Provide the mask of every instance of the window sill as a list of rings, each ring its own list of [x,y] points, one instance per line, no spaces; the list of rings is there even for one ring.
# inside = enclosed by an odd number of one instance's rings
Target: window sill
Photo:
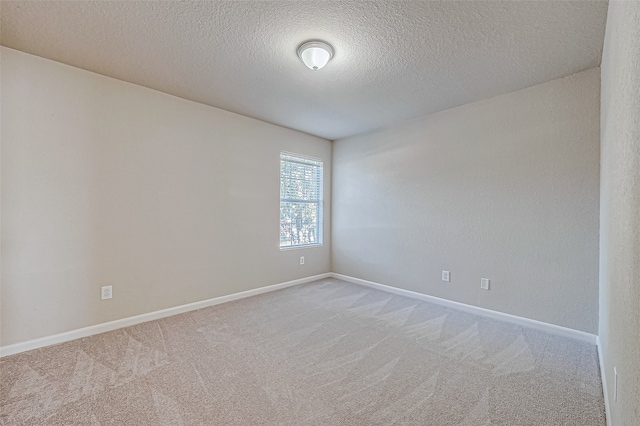
[[[297,249],[311,248],[318,247],[322,247],[323,244],[321,243],[318,243],[316,244],[299,245],[293,246],[280,247],[281,252],[282,251],[285,251]]]

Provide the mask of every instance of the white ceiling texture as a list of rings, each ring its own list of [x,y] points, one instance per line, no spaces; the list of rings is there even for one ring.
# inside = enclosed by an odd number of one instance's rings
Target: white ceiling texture
[[[600,65],[607,9],[605,1],[207,1],[1,1],[1,41],[2,45],[74,66],[332,140],[385,127],[412,118],[565,76]],[[297,46],[310,39],[322,39],[334,46],[335,56],[323,70],[311,72],[296,56]]]

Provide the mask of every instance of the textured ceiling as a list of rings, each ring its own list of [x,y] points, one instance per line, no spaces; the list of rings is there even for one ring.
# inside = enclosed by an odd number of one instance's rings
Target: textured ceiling
[[[604,1],[535,1],[531,2],[467,1],[360,2],[352,1],[189,1],[185,2],[83,1],[1,1],[1,43],[6,46],[189,99],[331,139],[366,132],[440,110],[551,80],[600,65],[607,7]],[[322,71],[309,71],[295,54],[299,43],[316,37],[327,41],[335,47],[335,56]]]

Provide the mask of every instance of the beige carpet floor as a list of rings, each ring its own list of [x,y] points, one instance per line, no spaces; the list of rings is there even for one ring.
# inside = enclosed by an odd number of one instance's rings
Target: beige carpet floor
[[[0,359],[0,425],[431,425],[435,426],[530,425],[605,426],[604,408],[596,348],[589,344],[330,279],[307,284]]]

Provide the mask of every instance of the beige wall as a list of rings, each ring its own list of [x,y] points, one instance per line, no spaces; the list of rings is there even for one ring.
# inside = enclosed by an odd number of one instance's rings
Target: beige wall
[[[442,112],[380,132],[334,141],[333,168],[332,267],[335,272],[456,301],[551,323],[596,334],[598,325],[599,128],[599,69],[593,69],[566,78]],[[482,276],[491,280],[491,291],[479,289]],[[441,282],[441,270],[451,271],[451,283]]]
[[[640,2],[610,1],[602,66],[601,149],[601,226],[600,271],[600,325],[599,332],[604,361],[602,370],[606,378],[613,426],[640,426]],[[618,372],[618,398],[616,403],[614,396],[615,388],[614,367]]]
[[[22,53],[2,47],[2,267],[1,345],[6,345],[147,312],[322,273],[330,271],[331,142]],[[279,251],[279,152],[283,150],[323,158],[325,169],[324,247]],[[104,285],[113,285],[113,300],[100,301],[100,289]],[[299,266],[300,255],[305,255],[305,266]]]

